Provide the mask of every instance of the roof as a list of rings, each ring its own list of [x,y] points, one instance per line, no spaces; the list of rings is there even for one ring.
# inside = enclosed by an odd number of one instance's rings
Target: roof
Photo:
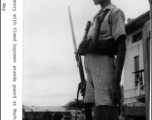
[[[134,31],[139,28],[142,28],[145,22],[149,20],[150,18],[150,11],[147,11],[147,12],[141,15],[135,19],[134,19],[125,25],[126,33],[128,34]]]
[[[23,107],[25,110],[25,112],[64,112],[67,110],[65,108],[61,107],[41,107],[29,106],[25,106]]]

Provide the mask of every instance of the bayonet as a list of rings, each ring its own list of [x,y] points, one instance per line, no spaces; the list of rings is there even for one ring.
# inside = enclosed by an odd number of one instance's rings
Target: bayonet
[[[73,24],[71,14],[70,7],[68,5],[68,9],[70,22],[71,29],[73,41],[75,52],[76,54],[77,50],[77,47],[75,37],[73,26]]]

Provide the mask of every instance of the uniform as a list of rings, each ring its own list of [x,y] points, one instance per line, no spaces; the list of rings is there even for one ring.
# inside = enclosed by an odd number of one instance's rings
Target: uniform
[[[95,103],[96,106],[104,105],[113,106],[112,101],[109,95],[109,86],[111,86],[113,77],[114,75],[116,64],[116,60],[114,56],[100,55],[89,53],[85,55],[84,62],[85,67],[87,75],[87,83],[84,101],[86,103]],[[124,26],[125,26],[125,22],[124,24],[125,18],[123,12],[112,4],[110,4],[96,14],[100,16],[101,18],[105,10],[109,9],[110,10],[106,15],[100,27],[99,37],[98,40],[109,40],[110,38],[114,38],[114,40],[117,40],[118,37],[126,34]],[[87,36],[87,40],[91,39],[94,33],[94,29],[96,18],[96,16],[95,16],[92,23]]]

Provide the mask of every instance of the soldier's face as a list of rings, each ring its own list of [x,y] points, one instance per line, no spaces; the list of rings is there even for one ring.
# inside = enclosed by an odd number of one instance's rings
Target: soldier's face
[[[95,5],[101,4],[107,0],[93,0]]]

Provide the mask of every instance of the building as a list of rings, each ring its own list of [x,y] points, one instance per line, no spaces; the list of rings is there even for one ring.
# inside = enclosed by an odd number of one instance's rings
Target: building
[[[125,27],[127,35],[126,44],[127,49],[126,53],[126,57],[124,67],[124,75],[123,73],[124,81],[124,102],[123,104],[127,106],[145,106],[145,90],[144,71],[144,67],[143,48],[143,44],[142,40],[143,32],[142,34],[144,24],[150,19],[150,13],[149,11],[135,19],[131,20],[127,23]]]

